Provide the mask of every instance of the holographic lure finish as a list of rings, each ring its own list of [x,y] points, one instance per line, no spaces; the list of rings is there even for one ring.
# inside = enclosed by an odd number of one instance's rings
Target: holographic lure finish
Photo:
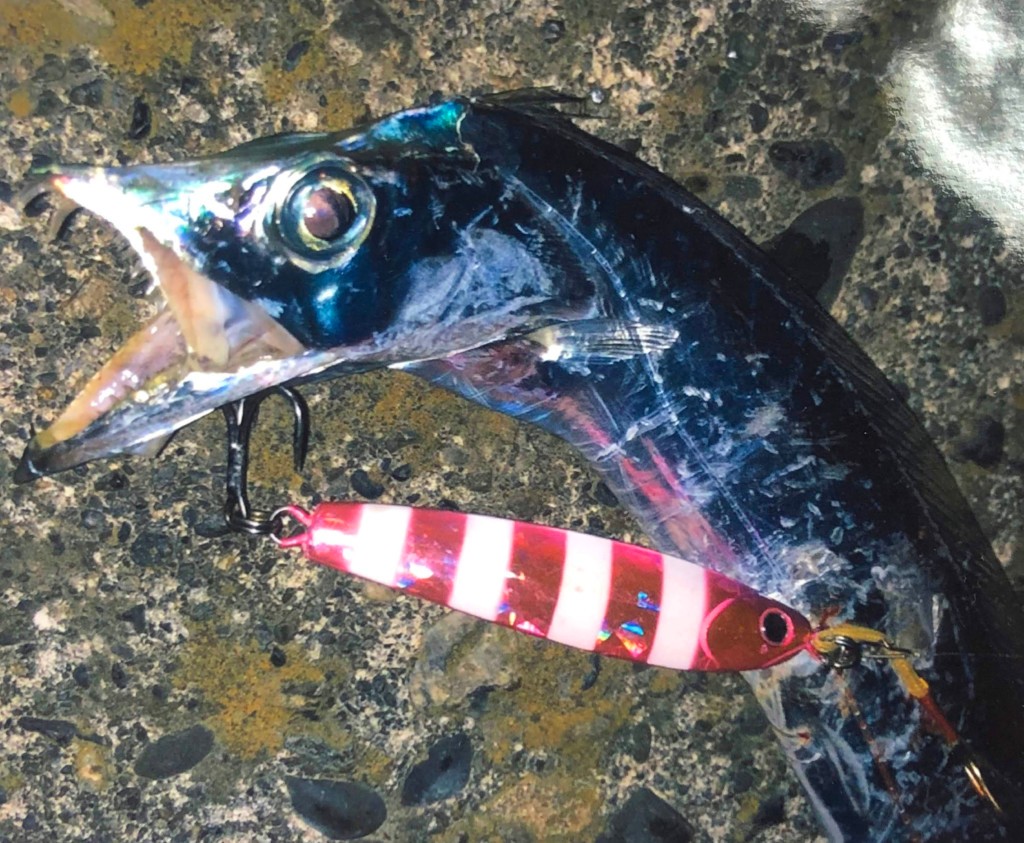
[[[309,512],[293,506],[278,511],[303,525],[299,532],[277,540],[282,547],[299,549],[311,560],[524,633],[599,654],[667,668],[708,672],[756,670],[787,660],[810,646],[811,626],[799,613],[709,569],[645,548],[557,528],[473,514],[396,506],[354,503],[322,503]]]
[[[16,476],[22,481],[114,453],[154,449],[173,431],[223,404],[273,385],[385,366],[403,369],[561,436],[581,451],[660,549],[723,574],[799,612],[817,627],[830,618],[875,631],[914,656],[913,666],[960,739],[956,744],[937,733],[887,665],[874,661],[840,676],[808,652],[747,675],[832,840],[999,840],[1024,821],[1024,619],[1006,576],[932,443],[898,394],[834,321],[742,234],[674,182],[620,150],[577,129],[541,95],[452,100],[399,113],[353,131],[268,138],[201,161],[124,168],[54,167],[34,191],[52,191],[105,217],[133,243],[167,300],[167,309],[123,348],[57,422],[30,442]]]

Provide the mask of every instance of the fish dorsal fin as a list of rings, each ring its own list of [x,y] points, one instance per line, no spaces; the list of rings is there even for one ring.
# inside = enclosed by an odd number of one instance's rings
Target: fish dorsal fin
[[[581,116],[575,111],[581,111],[586,103],[585,99],[563,92],[551,87],[526,87],[482,95],[473,99],[474,104],[499,106],[523,113],[567,116],[558,106],[571,106],[572,116]]]

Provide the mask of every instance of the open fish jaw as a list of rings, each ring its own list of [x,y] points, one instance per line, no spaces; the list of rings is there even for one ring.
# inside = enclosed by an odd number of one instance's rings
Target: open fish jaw
[[[50,190],[63,198],[58,214],[63,218],[72,206],[90,210],[114,226],[135,250],[163,297],[160,311],[110,357],[53,423],[33,438],[15,474],[22,482],[112,453],[145,451],[165,442],[171,433],[234,397],[240,397],[280,381],[282,370],[298,372],[326,364],[323,352],[308,360],[305,347],[255,303],[246,301],[204,276],[174,250],[178,241],[173,214],[123,191],[103,168],[79,167],[56,170],[24,194],[30,199]],[[164,412],[155,409],[164,402]]]

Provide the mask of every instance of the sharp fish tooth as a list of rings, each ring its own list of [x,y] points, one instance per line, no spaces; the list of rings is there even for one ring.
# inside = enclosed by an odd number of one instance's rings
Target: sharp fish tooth
[[[88,382],[55,422],[36,437],[36,441],[44,448],[74,436],[130,394],[141,387],[150,377],[167,369],[175,359],[184,356],[184,345],[179,328],[171,313],[166,311],[159,314],[125,343]]]
[[[190,268],[168,247],[159,242],[149,230],[139,229],[144,261],[152,275],[157,280],[180,327],[189,351],[203,369],[224,367],[230,359],[230,345],[225,332],[228,311],[218,286]]]

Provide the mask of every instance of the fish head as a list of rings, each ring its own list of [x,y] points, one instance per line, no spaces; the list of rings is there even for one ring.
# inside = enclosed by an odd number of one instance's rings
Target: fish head
[[[156,452],[174,431],[223,405],[278,384],[442,357],[592,312],[590,291],[574,288],[527,224],[538,210],[516,199],[498,167],[480,167],[480,158],[460,133],[471,102],[453,99],[435,106],[408,110],[348,132],[281,135],[247,143],[219,155],[192,161],[107,168],[57,165],[45,170],[26,196],[52,192],[70,207],[87,209],[114,227],[136,252],[162,298],[158,314],[114,354],[52,425],[32,439],[15,474],[21,482],[114,454]]]

